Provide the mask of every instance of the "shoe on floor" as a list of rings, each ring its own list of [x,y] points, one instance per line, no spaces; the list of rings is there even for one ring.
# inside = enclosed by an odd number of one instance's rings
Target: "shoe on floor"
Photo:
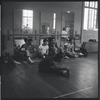
[[[42,57],[45,58],[45,56]]]
[[[69,76],[67,74],[67,71],[63,71],[63,75],[65,76]]]
[[[68,59],[70,58],[66,56],[63,58]]]

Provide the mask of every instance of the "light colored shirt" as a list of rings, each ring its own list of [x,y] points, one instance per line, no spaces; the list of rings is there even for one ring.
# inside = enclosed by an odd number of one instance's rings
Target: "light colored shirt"
[[[62,31],[62,34],[69,34],[65,31]]]
[[[68,43],[68,51],[73,52],[74,50],[74,44],[72,44]]]
[[[42,54],[46,54],[48,49],[49,49],[49,46],[48,45],[42,46],[44,45],[40,45],[39,48],[39,49]]]

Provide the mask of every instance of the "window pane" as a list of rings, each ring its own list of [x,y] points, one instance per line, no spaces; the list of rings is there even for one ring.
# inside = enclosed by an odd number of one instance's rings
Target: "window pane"
[[[54,29],[55,29],[55,25],[56,21],[54,19],[53,28]]]
[[[98,13],[97,11],[96,18],[96,27],[98,30]]]
[[[28,27],[30,28],[34,28],[32,27],[33,25],[33,19],[32,18],[28,18]]]
[[[98,18],[96,21],[96,29],[98,29]]]
[[[26,27],[26,26],[29,28],[33,28],[33,11],[31,10],[23,10],[23,19],[21,20],[23,20],[22,24],[22,28]],[[27,25],[28,25],[29,26],[27,26]]]
[[[27,24],[27,18],[23,18],[23,23],[22,28],[25,28]]]
[[[94,2],[90,2],[90,7],[94,7]]]
[[[53,29],[55,29],[56,23],[56,13],[54,13],[53,16]]]
[[[84,11],[84,23],[83,28],[87,30],[88,18],[88,8],[85,8]]]
[[[95,10],[94,19],[94,29],[96,29],[96,28],[97,23],[96,25],[97,20],[96,22],[97,16],[97,10]]]
[[[93,30],[93,26],[94,18],[94,9],[91,9],[91,27]]]
[[[33,17],[33,11],[29,10],[28,11],[28,15],[29,17]]]
[[[88,8],[84,8],[84,22],[83,29],[92,29],[93,30],[97,29],[97,23],[98,25],[97,20],[97,9],[96,9],[98,6],[98,2],[94,2],[92,1],[88,3],[86,2],[85,1],[85,6]],[[89,7],[88,5],[89,3]]]
[[[89,29],[92,29],[92,24],[91,26],[92,22],[92,9],[89,9]]]
[[[95,8],[99,7],[98,6],[98,2],[95,2]]]
[[[89,7],[87,6],[89,6],[89,2],[85,2],[85,6]]]
[[[27,16],[27,10],[23,10],[23,16]]]

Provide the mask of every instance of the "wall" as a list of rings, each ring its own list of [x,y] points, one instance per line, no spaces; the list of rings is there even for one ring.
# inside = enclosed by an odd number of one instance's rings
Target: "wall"
[[[1,4],[0,6],[0,58],[1,56]]]
[[[82,30],[82,34],[81,43],[84,42],[88,42],[89,40],[90,39],[96,39],[97,42],[95,43],[91,43],[91,46],[87,45],[87,48],[88,52],[94,52],[98,50],[98,42],[97,44],[98,40],[98,31],[94,31],[90,30],[92,31],[88,30],[90,31]],[[81,46],[82,45],[78,42],[80,41],[76,41],[77,46]],[[90,43],[86,43],[88,44]],[[96,44],[96,45],[95,46],[95,44]],[[97,48],[94,48],[95,47]]]
[[[96,39],[97,42],[98,40],[98,31],[87,31],[83,30],[82,33],[82,42],[88,42],[89,39]]]
[[[56,31],[60,33],[62,29],[60,28],[62,27],[61,22],[61,12],[64,11],[68,11],[68,10],[72,12],[74,12],[74,34],[76,30],[79,35],[81,31],[81,16],[82,6],[82,2],[52,2],[54,3],[50,2],[3,2],[2,5],[3,6],[2,9],[3,7],[2,12],[3,12],[2,15],[3,13],[2,17],[3,15],[2,20],[3,20],[2,25],[2,34],[7,34],[7,30],[9,30],[9,33],[12,34],[13,34],[13,29],[14,25],[13,27],[14,22],[13,21],[14,15],[13,10],[16,9],[30,9],[34,11],[34,24],[33,26],[35,31],[36,29],[37,33],[38,35],[39,33],[39,26],[40,22],[38,21],[40,21],[39,14],[41,12],[53,12],[54,14],[54,11],[57,15]],[[10,52],[11,54],[12,52],[13,45],[9,45],[9,43],[13,43],[13,40],[10,40],[7,47],[8,47],[6,51]]]
[[[21,33],[22,29],[21,31],[22,27],[22,10],[16,10],[15,8],[14,13],[14,34],[21,34]]]

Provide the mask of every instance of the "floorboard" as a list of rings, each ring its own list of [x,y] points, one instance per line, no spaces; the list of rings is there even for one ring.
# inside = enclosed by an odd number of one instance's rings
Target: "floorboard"
[[[62,98],[98,98],[98,57],[97,53],[90,53],[87,58],[81,58],[69,59],[71,60],[66,59],[64,62],[65,66],[69,66],[70,68],[70,72],[71,74],[69,78],[68,77],[64,77],[54,74],[46,73],[42,73],[38,72],[38,64],[39,60],[34,64],[23,63],[20,65],[14,66],[10,67],[12,66],[3,65],[2,68],[2,98],[53,98],[58,97],[65,94],[71,94],[69,95],[62,96]],[[76,91],[80,91],[79,93]],[[89,88],[91,89],[88,89],[85,88]],[[81,91],[82,90],[83,90],[85,91]],[[93,87],[91,88],[90,87]]]

